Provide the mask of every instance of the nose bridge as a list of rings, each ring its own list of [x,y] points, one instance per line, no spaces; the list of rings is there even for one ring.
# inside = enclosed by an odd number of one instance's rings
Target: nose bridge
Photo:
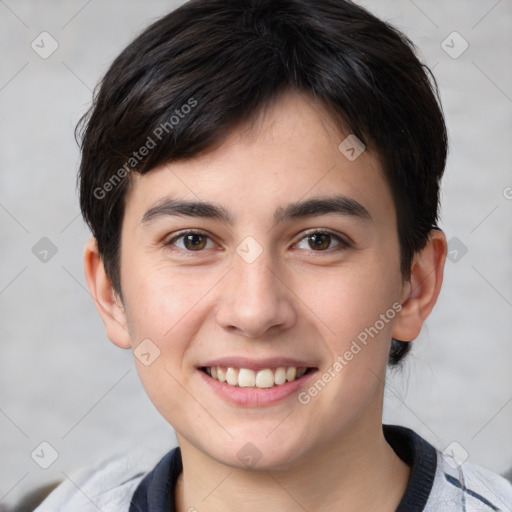
[[[217,321],[225,328],[237,331],[241,334],[252,337],[262,336],[269,329],[278,327],[283,328],[288,327],[295,321],[295,313],[290,293],[277,276],[271,252],[260,249],[256,255],[255,247],[245,246],[241,243],[242,249],[246,248],[246,252],[240,252],[240,246],[234,256],[232,270],[229,274],[229,288],[221,300],[217,313]]]
[[[272,269],[276,264],[274,254],[270,246],[270,242],[260,244],[256,239],[251,236],[247,236],[236,248],[235,254],[233,260],[233,270],[234,278],[238,281],[238,285],[252,289],[255,293],[260,292],[272,294],[273,278],[274,274]]]
[[[245,296],[244,290],[248,292],[247,297],[251,296],[255,299],[264,299],[267,301],[272,301],[276,299],[276,295],[279,291],[276,286],[275,270],[273,270],[273,263],[271,255],[261,255],[254,261],[248,262],[242,258],[236,258],[234,264],[234,273],[238,281],[238,285],[243,296]]]

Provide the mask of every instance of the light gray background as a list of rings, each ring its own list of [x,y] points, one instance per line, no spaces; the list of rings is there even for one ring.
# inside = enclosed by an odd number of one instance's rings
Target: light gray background
[[[73,138],[73,127],[90,102],[91,90],[114,57],[148,23],[181,3],[173,1],[0,0],[0,226],[0,343],[0,503],[13,502],[30,487],[63,476],[106,455],[139,447],[159,456],[175,443],[174,434],[146,397],[138,380],[130,354],[109,343],[86,288],[82,267],[82,248],[89,235],[79,215],[75,181],[79,154]],[[447,261],[444,287],[439,301],[403,371],[390,373],[386,397],[385,421],[409,425],[441,449],[456,440],[469,454],[471,460],[499,472],[512,465],[512,199],[512,149],[512,74],[510,60],[512,41],[512,5],[510,0],[441,1],[375,0],[360,2],[406,32],[420,48],[424,59],[438,78],[451,139],[451,151],[442,191],[442,225],[449,239],[456,236],[469,250],[455,262]],[[29,455],[44,440],[56,448],[60,456],[48,470],[41,469]],[[42,31],[48,31],[60,46],[48,59],[42,59],[30,46]],[[469,47],[457,60],[449,56],[440,45],[455,30],[469,43]],[[44,236],[55,244],[59,252],[44,264],[30,250]],[[461,41],[452,36],[446,41],[458,51]]]

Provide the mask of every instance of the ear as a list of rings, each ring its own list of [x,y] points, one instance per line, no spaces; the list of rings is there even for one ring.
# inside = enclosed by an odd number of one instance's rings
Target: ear
[[[115,291],[111,281],[107,275],[101,258],[98,249],[96,239],[92,238],[85,246],[84,255],[84,267],[87,284],[94,301],[96,307],[105,325],[107,336],[114,344],[122,348],[131,348],[130,338],[127,326],[125,310],[119,296]]]
[[[424,322],[433,309],[439,295],[443,279],[443,274],[447,251],[447,244],[445,234],[439,229],[435,229],[430,232],[428,241],[426,246],[413,257],[410,279],[404,283],[402,290],[402,310],[397,315],[392,334],[393,338],[403,341],[413,341],[419,334]]]

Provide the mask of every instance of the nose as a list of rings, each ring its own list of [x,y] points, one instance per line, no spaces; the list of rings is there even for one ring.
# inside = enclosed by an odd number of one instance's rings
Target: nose
[[[293,293],[276,270],[271,267],[272,263],[263,253],[257,260],[249,263],[235,253],[233,267],[226,277],[221,296],[216,309],[216,319],[219,325],[228,331],[251,338],[263,337],[270,334],[275,334],[290,327],[295,323],[297,315],[293,300]]]

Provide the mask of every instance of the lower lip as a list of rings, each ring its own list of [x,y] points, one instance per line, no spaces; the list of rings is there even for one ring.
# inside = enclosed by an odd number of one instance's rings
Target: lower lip
[[[269,388],[236,387],[228,384],[219,382],[218,380],[214,379],[201,370],[198,370],[205,383],[209,386],[222,398],[237,405],[254,407],[274,404],[287,398],[297,393],[300,389],[304,387],[309,380],[316,372],[316,370],[311,371],[300,378],[293,381]]]

